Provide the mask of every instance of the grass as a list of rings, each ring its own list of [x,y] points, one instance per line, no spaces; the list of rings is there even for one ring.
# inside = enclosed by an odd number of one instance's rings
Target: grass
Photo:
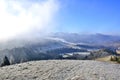
[[[98,58],[95,60],[102,61],[110,61],[111,56],[105,56],[107,57]]]
[[[98,61],[108,62],[115,63],[120,63],[120,56],[119,59],[116,59],[119,57],[117,55],[117,58],[114,56],[108,56],[104,57],[95,59]]]

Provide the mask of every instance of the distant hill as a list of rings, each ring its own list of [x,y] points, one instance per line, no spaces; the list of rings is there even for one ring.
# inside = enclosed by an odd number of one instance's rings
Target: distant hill
[[[52,35],[54,37],[61,38],[69,42],[78,43],[88,44],[95,45],[108,45],[114,43],[115,43],[118,42],[116,43],[120,42],[120,36],[110,35],[98,34],[100,33],[94,34],[85,34],[71,33],[56,33]]]

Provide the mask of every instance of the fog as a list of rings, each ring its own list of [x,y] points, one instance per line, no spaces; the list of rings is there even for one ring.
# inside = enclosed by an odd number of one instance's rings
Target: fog
[[[37,36],[39,31],[40,35],[44,35],[45,33],[45,35],[54,29],[54,27],[52,26],[54,23],[54,17],[58,11],[59,9],[59,4],[58,0],[0,0],[0,41],[8,40],[18,36],[21,37],[20,35],[24,35],[25,38],[25,36],[30,37]]]

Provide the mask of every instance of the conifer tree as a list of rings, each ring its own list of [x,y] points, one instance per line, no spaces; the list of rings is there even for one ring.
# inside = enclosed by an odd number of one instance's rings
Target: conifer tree
[[[1,66],[11,65],[10,64],[10,63],[7,57],[8,56],[5,56],[2,61]]]

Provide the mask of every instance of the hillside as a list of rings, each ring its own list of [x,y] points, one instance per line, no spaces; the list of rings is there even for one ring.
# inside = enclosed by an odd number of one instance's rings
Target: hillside
[[[13,65],[2,67],[0,69],[0,80],[120,80],[120,65],[118,64],[113,64],[105,62],[93,61],[85,60],[87,61],[79,60],[45,60],[41,61],[35,61],[29,62]]]
[[[60,59],[65,57],[62,57],[67,54],[68,54],[67,60],[68,59],[94,59],[99,58],[111,55],[111,53],[104,51],[100,51],[98,50],[104,49],[108,49],[113,51],[114,53],[116,49],[118,49],[119,46],[117,47],[109,46],[107,43],[114,45],[114,43],[118,43],[119,45],[120,38],[119,36],[106,35],[100,34],[83,35],[78,33],[74,34],[76,33],[53,33],[52,35],[52,32],[49,36],[45,36],[44,38],[38,36],[37,38],[28,38],[30,39],[17,38],[6,41],[0,42],[0,64],[1,64],[4,57],[6,56],[10,62],[10,64],[19,63],[34,60],[39,60],[56,59]],[[97,52],[93,52],[93,54],[88,56],[84,55],[86,56],[80,55],[78,57],[78,54],[71,57],[71,56],[69,57],[68,55],[70,54],[70,55],[74,53],[79,52],[87,52],[91,53],[91,51],[96,51],[97,49]],[[80,57],[83,56],[82,58]],[[96,53],[98,54],[95,54]],[[77,55],[77,58],[76,57]]]
[[[107,61],[108,62],[109,61],[110,63],[111,56],[105,56],[107,57],[98,58],[95,60],[102,61]]]

